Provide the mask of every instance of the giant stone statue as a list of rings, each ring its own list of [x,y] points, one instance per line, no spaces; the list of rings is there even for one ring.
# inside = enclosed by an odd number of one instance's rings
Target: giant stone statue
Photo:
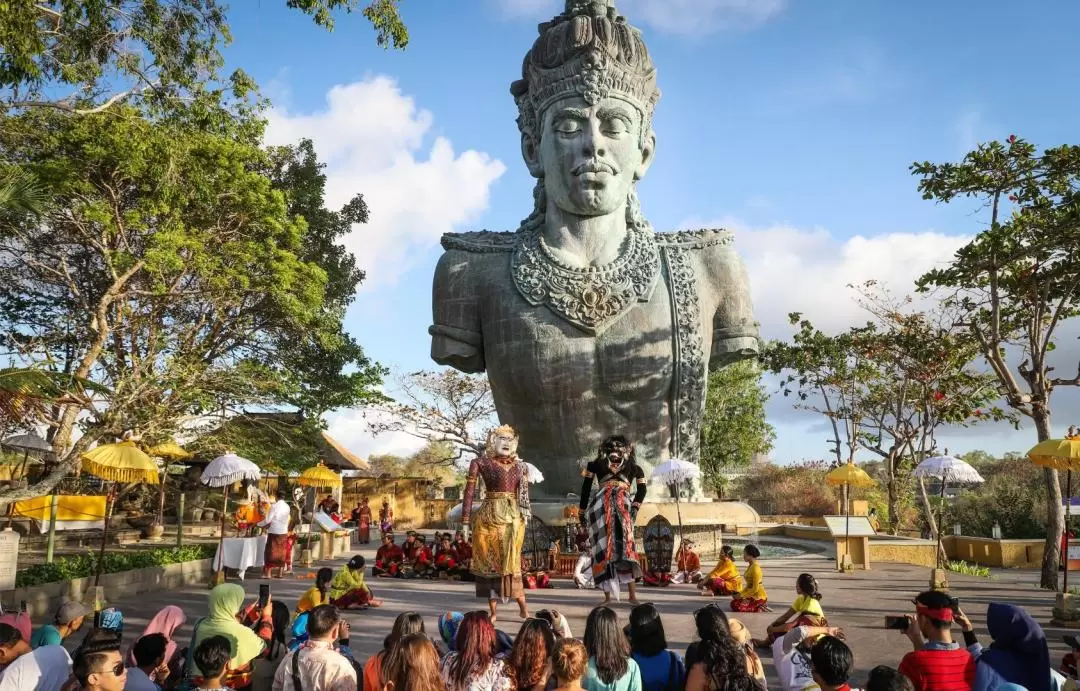
[[[522,155],[536,180],[533,211],[516,232],[448,233],[441,239],[445,252],[436,267],[433,290],[432,359],[467,373],[488,373],[500,421],[519,430],[521,446],[546,477],[537,489],[548,498],[559,498],[579,488],[579,461],[591,459],[602,437],[619,433],[635,441],[637,457],[650,466],[670,456],[696,461],[708,370],[756,355],[759,346],[746,273],[726,230],[655,233],[641,212],[634,187],[652,163],[656,140],[651,124],[659,93],[654,66],[639,31],[617,15],[613,0],[567,0],[565,12],[539,27],[540,35],[523,61],[522,78],[510,86],[518,108]]]

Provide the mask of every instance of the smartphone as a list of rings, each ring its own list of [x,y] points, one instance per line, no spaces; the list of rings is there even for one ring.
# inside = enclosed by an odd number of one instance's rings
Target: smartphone
[[[955,597],[950,597],[950,607],[954,613],[958,612],[960,608],[960,602],[959,598]]]
[[[885,628],[890,630],[905,631],[908,629],[909,623],[908,617],[903,615],[885,615]]]
[[[25,600],[21,600],[20,603],[20,613],[27,613],[28,609],[27,606],[27,601]]]
[[[260,610],[266,607],[270,598],[270,583],[264,583],[259,586],[258,606]]]

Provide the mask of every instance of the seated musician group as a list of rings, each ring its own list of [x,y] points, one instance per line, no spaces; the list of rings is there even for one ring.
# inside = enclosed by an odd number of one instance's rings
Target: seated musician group
[[[472,547],[460,532],[452,540],[450,533],[437,534],[431,545],[427,544],[422,536],[414,531],[408,531],[404,544],[396,545],[393,533],[384,533],[382,544],[378,549],[372,571],[373,577],[394,578],[415,578],[467,580],[469,564],[472,556]]]

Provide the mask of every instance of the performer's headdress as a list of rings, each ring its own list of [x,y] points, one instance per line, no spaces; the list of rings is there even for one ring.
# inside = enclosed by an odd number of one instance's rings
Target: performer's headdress
[[[493,453],[493,444],[496,438],[500,436],[505,436],[517,440],[519,436],[515,429],[509,425],[502,425],[488,432],[486,447],[488,453]]]
[[[543,112],[554,102],[577,94],[592,106],[609,97],[623,100],[638,110],[642,117],[642,142],[651,130],[651,119],[660,94],[656,84],[656,71],[640,32],[616,13],[615,0],[566,0],[564,13],[539,26],[539,36],[524,59],[521,78],[510,86],[519,110],[518,124],[520,131],[538,141],[541,133]]]

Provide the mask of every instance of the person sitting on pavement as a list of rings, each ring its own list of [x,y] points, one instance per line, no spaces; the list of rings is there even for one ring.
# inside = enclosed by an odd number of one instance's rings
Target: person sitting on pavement
[[[682,657],[676,652],[668,649],[668,645],[661,615],[652,603],[644,603],[632,607],[629,616],[628,635],[631,651],[631,657],[637,664],[640,672],[643,691],[662,691],[670,686],[681,689],[685,680],[685,667]]]
[[[595,589],[595,584],[592,573],[592,564],[591,547],[587,544],[581,548],[579,556],[574,569],[573,578],[576,587],[580,589]]]
[[[769,612],[773,611],[768,607],[768,596],[763,584],[763,574],[759,563],[760,551],[758,547],[752,544],[747,544],[743,550],[743,558],[748,564],[743,578],[745,585],[743,589],[732,598],[731,607],[733,611],[745,613],[758,612]]]
[[[763,664],[755,648],[749,631],[743,622],[737,619],[731,618],[728,621],[730,632],[733,638],[743,651],[746,658],[748,673],[763,684],[766,680]]]
[[[807,617],[799,617],[794,628],[772,643],[773,662],[779,678],[782,691],[801,691],[820,688],[813,677],[813,667],[811,653],[814,643],[823,636],[831,636],[835,638],[842,638],[844,633],[838,628],[813,626]]]
[[[160,691],[169,675],[169,669],[167,663],[166,656],[168,641],[164,635],[159,633],[152,633],[140,637],[131,650],[135,660],[135,665],[129,667],[125,691]]]
[[[383,642],[383,649],[369,658],[362,669],[363,688],[366,691],[382,691],[382,667],[395,644],[409,635],[416,633],[425,634],[424,620],[422,615],[411,611],[399,614],[394,621],[390,634],[386,636]]]
[[[168,605],[157,612],[140,635],[134,642],[136,645],[141,637],[153,634],[161,634],[167,640],[165,658],[170,674],[177,676],[181,670],[183,659],[180,653],[180,649],[174,637],[176,632],[186,621],[186,616],[182,609],[175,605]],[[126,656],[126,661],[129,666],[137,665],[134,654],[134,645],[133,643]]]
[[[126,688],[128,671],[124,664],[119,645],[120,641],[119,635],[114,637],[102,637],[98,640],[85,642],[76,652],[71,671],[81,691],[121,691]],[[45,686],[26,686],[21,688],[28,689],[35,688],[45,690]]]
[[[383,684],[379,691],[442,691],[446,688],[442,681],[440,673],[440,659],[436,649],[430,638],[422,633],[413,633],[404,637],[394,645],[386,659],[384,672],[382,676]]]
[[[767,638],[763,640],[755,640],[754,645],[761,647],[770,647],[777,637],[781,636],[794,627],[793,618],[805,617],[812,626],[827,627],[828,623],[820,604],[822,597],[820,593],[816,579],[812,574],[803,573],[798,576],[795,589],[797,596],[790,607],[767,627]]]
[[[26,689],[40,689],[44,691],[58,691],[70,677],[71,659],[65,648],[60,645],[43,645],[33,650],[20,631],[11,624],[0,624],[0,664],[5,665],[0,677],[0,691],[20,691]]]
[[[1067,678],[1051,668],[1049,650],[1045,635],[1039,624],[1024,610],[1013,605],[990,602],[987,612],[987,628],[992,639],[990,646],[986,649],[978,642],[969,618],[957,607],[954,620],[961,626],[967,648],[976,660],[974,688],[980,691],[992,691],[1005,688],[1010,684],[1021,686],[1031,691],[1060,691]]]
[[[723,544],[717,565],[702,581],[700,585],[703,595],[724,596],[736,595],[740,590],[742,583],[731,546]]]
[[[587,671],[588,659],[588,652],[580,641],[570,638],[565,638],[556,642],[555,648],[552,656],[552,675],[556,682],[554,687],[555,691],[582,691],[583,687],[581,683]]]
[[[368,607],[378,607],[383,603],[375,598],[370,587],[366,585],[364,575],[365,561],[362,555],[356,554],[349,561],[333,578],[330,595],[333,603],[340,609],[364,609]]]
[[[427,578],[433,571],[432,558],[422,537],[416,531],[408,531],[405,543],[402,547],[403,555],[403,563],[402,570],[406,578]]]
[[[449,579],[458,577],[457,570],[457,563],[454,557],[454,551],[451,537],[448,533],[438,537],[438,545],[434,553],[434,565],[439,578]]]
[[[693,540],[687,539],[681,543],[676,555],[676,572],[673,576],[672,583],[679,584],[698,584],[702,579],[700,556],[694,550],[695,544]]]
[[[375,563],[372,568],[372,576],[377,577],[402,577],[402,563],[404,559],[404,553],[401,546],[395,544],[393,533],[383,533],[383,544],[377,549]]]
[[[970,652],[952,640],[951,628],[954,618],[951,598],[943,592],[931,590],[920,593],[914,600],[916,615],[907,615],[908,625],[904,632],[912,643],[913,651],[904,656],[898,670],[910,679],[916,691],[964,691],[971,688],[975,677],[975,661]]]
[[[853,657],[851,649],[841,638],[829,635],[823,635],[815,642],[810,651],[810,656],[813,679],[822,691],[850,691],[849,680],[853,666]]]
[[[36,648],[46,645],[61,645],[64,640],[81,629],[87,615],[92,614],[92,610],[81,602],[71,601],[63,604],[59,607],[55,615],[53,624],[46,624],[37,629],[30,639],[31,648]]]
[[[321,605],[308,613],[308,641],[297,650],[289,652],[277,667],[272,688],[276,691],[353,691],[358,688],[357,673],[349,659],[337,650],[338,639],[348,638],[347,624],[341,620],[337,608],[332,605]]]
[[[914,691],[914,687],[909,679],[894,668],[884,665],[880,665],[871,669],[867,680],[864,691]]]
[[[199,691],[215,691],[228,688],[223,684],[228,668],[231,652],[229,639],[224,636],[216,635],[203,640],[193,652],[192,657],[193,662],[199,669],[203,670],[203,680]]]
[[[334,572],[332,568],[322,567],[316,573],[314,585],[302,594],[297,602],[294,614],[298,616],[313,609],[318,606],[331,603],[331,584],[334,579]]]
[[[262,625],[264,635],[260,635],[239,621],[243,617],[257,616],[256,625],[268,620],[272,629],[273,602],[268,602],[260,612],[257,607],[244,608],[244,588],[236,583],[224,583],[214,587],[208,595],[208,615],[195,622],[191,646],[195,648],[206,638],[217,635],[226,636],[230,641],[233,655],[227,673],[225,683],[229,688],[241,689],[250,685],[253,662],[263,654],[265,643],[271,637],[265,634],[266,627]],[[184,672],[198,686],[204,677],[201,669],[196,664]]]

